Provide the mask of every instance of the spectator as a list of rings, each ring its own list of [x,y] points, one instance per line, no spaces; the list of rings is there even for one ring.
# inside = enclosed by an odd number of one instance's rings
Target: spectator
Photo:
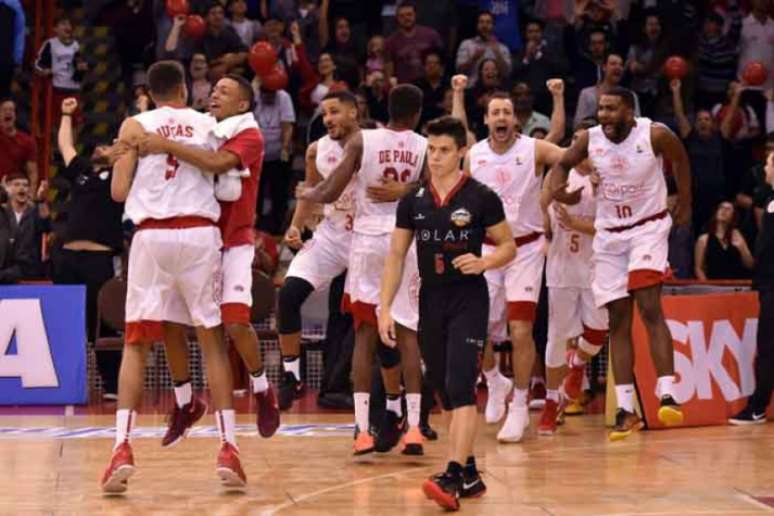
[[[419,126],[423,126],[425,122],[444,115],[443,104],[447,81],[445,71],[443,55],[437,50],[429,50],[424,57],[424,76],[414,84],[421,89],[423,93],[423,108]]]
[[[273,235],[282,235],[288,200],[291,172],[290,165],[293,125],[296,120],[291,96],[284,90],[272,91],[261,87],[256,98],[255,116],[264,137],[264,162],[260,180],[258,206],[259,228]],[[271,206],[265,209],[267,190]]]
[[[494,60],[488,59],[482,61],[479,67],[478,75],[480,79],[475,87],[467,89],[465,93],[465,109],[470,130],[475,134],[478,140],[486,138],[488,131],[483,119],[490,96],[497,91],[502,90],[503,86],[503,78],[499,75],[499,70]]]
[[[21,67],[24,55],[25,33],[25,16],[24,11],[19,0],[0,0],[0,99],[10,96],[10,88],[15,69]]]
[[[55,284],[82,284],[86,286],[86,304],[87,334],[90,342],[94,342],[97,326],[97,295],[103,284],[115,276],[114,257],[120,254],[123,248],[122,214],[123,206],[112,201],[110,189],[112,174],[112,165],[116,159],[118,149],[103,145],[97,145],[91,154],[78,155],[74,144],[71,118],[77,107],[76,99],[64,99],[61,107],[62,115],[58,135],[58,146],[65,165],[57,177],[62,179],[69,188],[70,196],[67,222],[59,237],[62,247],[53,257],[54,264],[52,276]],[[117,392],[117,379],[121,353],[113,351],[99,351],[97,355],[97,366],[103,381],[105,397],[112,400]]]
[[[17,281],[24,280],[41,279],[44,275],[44,271],[41,254],[41,246],[44,234],[50,232],[50,223],[48,207],[43,203],[34,205],[31,195],[30,182],[26,175],[17,173],[5,177],[2,186],[8,196],[8,202],[3,208],[5,222],[0,222],[7,227],[7,233],[12,249],[13,263],[18,266],[19,275]],[[43,180],[35,198],[36,203],[47,195],[47,182]]]
[[[616,4],[615,0],[580,0],[575,2],[575,48],[582,49],[588,47],[590,40],[590,35],[596,32],[600,32],[604,33],[608,42],[615,42],[618,34],[616,26],[613,21],[613,15],[616,8]]]
[[[588,42],[585,47],[586,51],[577,56],[573,60],[573,73],[576,91],[579,91],[587,87],[595,85],[602,81],[604,75],[603,68],[609,48],[609,43],[606,33],[598,30],[590,32]]]
[[[678,201],[676,184],[673,178],[668,178],[667,183],[668,194],[667,201],[667,208],[673,221],[673,225],[670,229],[668,244],[668,262],[674,277],[680,279],[689,279],[693,277],[693,244],[694,242],[692,225],[690,223],[686,224],[676,224],[676,220]]]
[[[323,51],[332,55],[337,68],[339,77],[347,83],[352,90],[356,89],[359,85],[362,79],[362,73],[360,63],[364,61],[364,55],[357,47],[352,39],[349,21],[345,18],[337,18],[334,23],[335,28],[333,41],[324,47]]]
[[[388,37],[385,43],[386,62],[385,67],[388,78],[396,77],[399,83],[413,83],[421,77],[423,64],[422,57],[431,48],[442,49],[443,45],[440,35],[434,29],[416,24],[416,10],[414,4],[409,1],[405,0],[398,4],[396,15],[398,30]]]
[[[260,22],[256,20],[247,19],[247,4],[245,0],[231,0],[229,6],[229,10],[231,17],[229,24],[238,35],[245,47],[250,48],[256,40],[262,36],[262,26]]]
[[[696,57],[697,74],[696,83],[696,107],[709,108],[725,99],[728,85],[735,77],[738,52],[738,44],[741,27],[741,14],[736,0],[729,0],[728,4],[730,19],[730,25],[727,33],[723,33],[724,18],[715,11],[709,12],[704,19],[702,31],[698,41]]]
[[[70,18],[64,15],[56,19],[54,30],[55,36],[45,41],[39,51],[35,64],[35,72],[52,79],[53,93],[54,119],[59,117],[59,109],[64,98],[71,97],[78,98],[81,88],[81,83],[84,74],[88,68],[88,64],[81,56],[79,43],[73,38],[73,27]]]
[[[38,181],[37,156],[37,149],[34,139],[28,134],[16,128],[16,104],[12,99],[0,99],[0,181],[6,175],[22,173],[30,179],[31,189],[36,190]]]
[[[421,0],[416,0],[417,20],[419,24],[431,27],[439,33],[448,52],[453,52],[457,48],[458,34],[458,8],[455,1]],[[443,55],[445,61],[448,55]]]
[[[384,47],[385,41],[382,35],[374,35],[369,41],[367,47],[367,57],[365,71],[366,76],[373,71],[384,71]]]
[[[524,81],[529,87],[535,96],[534,102],[537,109],[546,111],[551,108],[551,96],[544,86],[551,77],[560,77],[566,75],[567,71],[563,58],[550,48],[543,36],[543,24],[537,20],[532,20],[527,23],[525,31],[525,45],[522,51],[515,55],[513,66],[513,77],[518,81]]]
[[[511,53],[520,51],[522,46],[521,35],[519,29],[521,27],[519,19],[520,4],[525,2],[518,0],[473,0],[478,6],[478,12],[487,11],[492,13],[494,17],[494,32],[499,41],[506,45]]]
[[[677,122],[678,132],[684,143],[688,154],[692,172],[692,216],[694,235],[699,234],[703,225],[711,215],[711,209],[726,197],[728,190],[726,182],[725,164],[726,154],[725,144],[709,111],[703,108],[697,111],[693,127],[685,114],[682,96],[682,82],[676,78],[669,83],[672,92],[673,108]]]
[[[665,46],[666,40],[663,34],[660,20],[657,14],[651,13],[645,17],[643,31],[644,39],[642,43],[631,46],[628,54],[626,67],[632,77],[631,88],[639,96],[642,111],[645,116],[652,116],[658,92],[659,78],[661,74],[661,67],[666,55],[667,50]]]
[[[513,100],[514,108],[514,113],[521,130],[520,133],[531,137],[533,131],[537,129],[543,130],[547,133],[550,129],[550,121],[549,117],[541,113],[534,111],[534,97],[529,85],[525,82],[516,82],[511,90],[511,96]]]
[[[582,119],[596,115],[599,97],[611,88],[619,86],[623,77],[624,71],[624,59],[618,54],[611,53],[607,57],[603,66],[603,79],[599,84],[585,88],[580,92],[574,120],[575,125],[579,124]],[[640,110],[639,101],[636,93],[633,93],[635,102],[635,116],[640,116]]]
[[[754,264],[754,259],[742,234],[736,227],[736,214],[732,203],[727,201],[721,203],[716,209],[715,213],[708,225],[708,231],[698,237],[695,247],[695,272],[696,278],[703,281],[717,279],[727,280],[749,278]]]
[[[203,112],[208,110],[209,97],[212,87],[212,85],[208,79],[208,64],[205,55],[200,53],[195,53],[192,57],[189,67],[190,89],[189,87],[190,103],[192,108]]]
[[[341,89],[347,89],[347,84],[336,79],[336,66],[331,55],[327,53],[321,54],[317,65],[319,77],[319,81],[311,93],[311,102],[314,107],[318,106],[325,95],[334,87]]]
[[[764,89],[774,88],[774,38],[774,21],[770,14],[771,0],[752,0],[751,4],[752,8],[750,14],[743,19],[739,44],[740,51],[739,55],[737,76],[741,77],[745,68],[750,62],[759,61],[767,67],[768,73],[766,81],[762,87]]]
[[[207,11],[206,19],[207,23],[207,32],[196,46],[195,52],[204,54],[208,62],[210,80],[215,82],[221,77],[244,66],[247,56],[247,48],[233,28],[227,25],[225,19],[225,11],[222,5],[216,3],[211,5]]]
[[[320,28],[320,10],[315,0],[299,0],[297,7],[290,17],[294,21],[298,23],[300,34],[310,62],[316,64],[320,54],[322,46]]]
[[[486,59],[494,60],[498,68],[501,77],[506,77],[510,75],[511,67],[511,57],[508,47],[499,42],[493,32],[494,26],[494,16],[489,12],[481,12],[478,17],[476,37],[464,40],[461,44],[456,56],[456,68],[458,72],[467,75],[469,79],[469,87],[473,87],[478,79],[478,68],[482,61]]]
[[[298,58],[293,48],[293,44],[285,36],[285,22],[281,19],[277,17],[271,17],[265,21],[264,27],[264,31],[266,39],[276,51],[280,61],[289,73],[296,63]]]
[[[740,182],[741,187],[735,198],[736,207],[740,212],[740,225],[743,232],[748,241],[754,241],[760,227],[766,200],[772,193],[770,184],[766,180],[764,162],[757,161],[749,170]],[[765,155],[774,154],[774,132],[770,132],[766,138]]]
[[[712,107],[712,114],[719,124],[721,133],[728,141],[737,142],[748,139],[753,139],[760,135],[761,130],[760,126],[760,122],[753,108],[748,105],[740,105],[743,92],[743,87],[740,83],[733,81],[728,84],[726,101],[722,104],[719,103]]]

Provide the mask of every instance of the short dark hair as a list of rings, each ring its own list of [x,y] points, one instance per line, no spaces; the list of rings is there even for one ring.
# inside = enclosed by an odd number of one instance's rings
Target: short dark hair
[[[480,10],[477,15],[476,17],[476,21],[477,21],[481,18],[480,17],[485,15],[488,16],[494,21],[494,17],[493,13],[487,10]]]
[[[427,123],[426,130],[428,136],[449,136],[453,138],[458,148],[462,148],[466,146],[467,142],[467,132],[464,125],[459,119],[448,115],[434,119]]]
[[[490,95],[486,105],[486,112],[488,112],[489,104],[494,100],[506,100],[510,101],[510,102],[513,107],[514,103],[512,96],[508,93],[504,91],[498,90]]]
[[[6,102],[10,102],[14,104],[14,108],[16,105],[16,104],[15,100],[11,97],[0,97],[0,105],[2,105],[6,103]]]
[[[634,110],[635,104],[635,99],[634,95],[632,91],[624,87],[616,86],[601,94],[603,95],[619,97],[626,106]]]
[[[530,18],[528,19],[527,19],[524,26],[526,32],[526,28],[530,25],[538,25],[542,32],[545,28],[545,22],[537,18]]]
[[[205,10],[206,15],[209,15],[212,10],[216,8],[219,8],[224,10],[225,13],[225,7],[221,4],[217,2],[213,2],[208,6],[206,8],[206,12]]]
[[[252,112],[255,107],[255,94],[251,84],[245,77],[237,74],[226,74],[221,78],[232,80],[237,83],[243,99],[248,101],[249,105],[247,112]]]
[[[347,90],[339,90],[335,91],[330,91],[321,99],[321,103],[327,100],[337,100],[342,103],[351,105],[357,109],[357,98],[354,94]]]
[[[605,56],[604,63],[606,66],[610,57],[615,56],[619,58],[623,61],[625,61],[623,55],[617,52],[608,52]]]
[[[409,122],[412,118],[421,113],[423,102],[423,93],[421,89],[411,84],[400,84],[391,90],[388,99],[388,113],[391,120],[397,122]]]
[[[152,64],[148,70],[147,75],[147,79],[150,91],[153,96],[164,98],[172,96],[184,83],[185,79],[185,73],[183,67],[178,61],[168,60],[163,60]]]
[[[54,26],[56,26],[64,22],[68,22],[72,23],[72,21],[69,15],[63,13],[57,16],[54,21]]]
[[[434,55],[437,56],[440,62],[441,66],[445,66],[446,62],[445,58],[442,52],[438,48],[434,47],[430,47],[430,48],[424,51],[422,55],[422,63],[424,64],[428,56]]]
[[[412,0],[402,0],[397,4],[396,9],[396,11],[403,8],[412,8],[415,12],[416,10],[416,3]]]

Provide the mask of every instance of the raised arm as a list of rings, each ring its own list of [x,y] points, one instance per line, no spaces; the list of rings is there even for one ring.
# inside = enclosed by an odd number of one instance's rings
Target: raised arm
[[[681,79],[673,79],[670,83],[670,87],[672,94],[673,109],[676,119],[679,131],[680,137],[686,139],[692,130],[691,125],[686,115],[683,102],[681,88]]]
[[[72,127],[72,116],[77,107],[77,100],[74,98],[67,98],[62,101],[61,111],[62,113],[58,136],[58,145],[59,151],[63,158],[66,168],[77,155],[73,140]]]
[[[466,75],[458,74],[451,78],[451,84],[453,92],[452,109],[451,116],[460,120],[468,131],[469,127],[465,107],[465,92],[468,82],[468,78]]]
[[[113,173],[111,181],[111,196],[114,201],[121,203],[125,202],[130,190],[137,163],[138,157],[137,145],[140,139],[145,134],[142,126],[134,119],[128,118],[123,122],[119,132],[118,141],[127,147],[126,151],[118,158],[113,167]]]
[[[355,173],[359,168],[361,161],[363,149],[363,142],[362,133],[358,132],[351,137],[344,146],[344,154],[341,161],[328,177],[319,183],[313,188],[306,188],[298,198],[312,202],[323,203],[330,203],[336,201],[340,196]]]
[[[651,127],[651,139],[653,143],[654,151],[670,161],[672,165],[673,174],[676,179],[678,194],[678,202],[675,217],[676,224],[680,225],[689,223],[691,218],[692,200],[690,162],[685,148],[682,143],[672,131],[662,124],[654,123]]]
[[[285,236],[285,240],[289,247],[293,249],[298,249],[302,246],[301,236],[301,232],[309,219],[314,207],[314,203],[304,199],[298,199],[290,225]],[[316,167],[317,147],[317,142],[313,142],[307,149],[305,157],[305,176],[304,185],[307,187],[313,187],[323,179]]]
[[[740,107],[739,107],[742,88],[740,84],[736,82],[732,82],[730,86],[731,92],[731,99],[728,111],[721,123],[720,128],[721,135],[727,140],[731,141],[735,135],[734,126],[734,120]]]
[[[535,155],[536,153],[536,174],[542,176],[544,171],[544,167],[552,167],[561,160],[565,150],[555,144],[545,140],[536,140]]]
[[[553,105],[550,121],[550,129],[544,140],[552,143],[559,144],[565,136],[566,124],[566,116],[564,98],[564,83],[562,79],[551,79],[547,81],[547,87],[552,95]]]
[[[141,137],[139,143],[139,152],[142,156],[150,154],[173,154],[179,161],[184,161],[205,172],[216,174],[225,173],[232,169],[242,168],[239,157],[235,154],[226,150],[213,151],[184,144],[164,138],[154,133],[146,132]]]
[[[172,27],[166,40],[164,50],[169,53],[173,53],[177,51],[179,44],[180,35],[187,18],[185,15],[179,15],[174,17]]]
[[[585,130],[578,133],[578,137],[573,143],[552,166],[549,172],[550,178],[551,195],[554,200],[570,205],[577,204],[580,200],[581,192],[582,188],[571,192],[566,192],[567,181],[568,175],[570,170],[575,167],[588,157],[588,146],[589,140],[588,131]]]

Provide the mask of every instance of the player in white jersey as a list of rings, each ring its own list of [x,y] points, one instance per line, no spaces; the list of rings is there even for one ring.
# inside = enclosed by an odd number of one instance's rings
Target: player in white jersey
[[[610,434],[610,440],[622,439],[643,426],[643,421],[634,413],[634,354],[631,332],[633,305],[636,301],[650,340],[651,354],[658,377],[656,394],[660,399],[659,419],[667,426],[680,424],[684,416],[674,397],[674,355],[672,339],[661,308],[661,287],[667,267],[668,237],[672,222],[666,208],[667,193],[661,160],[669,159],[677,181],[679,202],[676,217],[678,225],[690,221],[691,199],[691,183],[689,163],[685,149],[679,139],[665,126],[634,116],[634,102],[631,91],[615,87],[601,96],[598,108],[599,125],[582,133],[552,170],[551,187],[554,200],[568,204],[578,204],[581,190],[566,191],[565,185],[569,170],[588,158],[599,179],[595,225],[592,287],[597,305],[606,307],[609,312],[613,366],[618,404],[615,427]]]
[[[527,400],[529,384],[536,353],[533,337],[533,328],[545,261],[543,215],[540,204],[542,179],[545,168],[557,162],[562,152],[559,147],[549,142],[518,134],[515,130],[516,122],[512,99],[505,93],[490,96],[484,120],[489,130],[489,137],[472,146],[465,159],[465,169],[474,178],[491,188],[500,196],[518,249],[517,256],[506,266],[485,273],[490,295],[490,315],[489,342],[506,340],[505,321],[510,331],[514,369],[513,396],[506,420],[498,435],[500,442],[519,442],[529,423]],[[505,413],[505,400],[513,384],[498,371],[492,353],[487,353],[482,365],[488,383],[490,400],[487,405],[486,419],[490,424],[499,421]],[[452,84],[456,92],[463,90],[466,84],[466,76],[453,77]],[[493,251],[493,245],[484,245],[483,252],[484,256]]]
[[[325,289],[333,280],[347,269],[355,212],[354,177],[336,201],[324,206],[324,218],[317,227],[311,240],[302,243],[301,233],[311,217],[314,206],[311,202],[299,199],[285,239],[289,247],[300,250],[291,263],[279,293],[278,312],[278,331],[284,371],[284,377],[279,390],[279,408],[286,411],[303,392],[300,373],[301,307],[313,290]],[[309,146],[306,152],[306,173],[304,186],[313,187],[329,176],[341,160],[347,140],[358,131],[356,98],[349,92],[341,91],[329,93],[321,102],[324,123],[327,129],[327,134]]]
[[[589,162],[585,160],[569,173],[567,186],[572,190],[582,188],[580,204],[569,206],[551,202],[550,177],[544,181],[542,204],[546,209],[549,239],[546,266],[546,281],[548,289],[548,337],[545,357],[547,388],[546,402],[538,429],[540,435],[551,435],[556,431],[557,421],[564,404],[563,395],[574,401],[580,397],[587,362],[601,350],[607,338],[607,312],[595,305],[591,288],[591,265],[596,205],[592,183],[587,175],[591,172]],[[567,354],[567,341],[578,337],[578,349]]]
[[[187,96],[184,71],[178,62],[160,61],[149,68],[148,77],[152,97],[158,108],[123,121],[118,139],[128,150],[115,164],[111,188],[113,200],[125,203],[126,213],[138,228],[131,246],[128,266],[125,344],[119,378],[119,396],[116,420],[116,439],[111,461],[102,478],[102,490],[113,493],[126,491],[128,479],[135,470],[130,441],[137,410],[141,404],[146,356],[152,344],[168,334],[179,334],[185,325],[194,326],[205,357],[212,402],[222,441],[216,470],[225,483],[242,485],[244,476],[235,443],[231,372],[222,334],[219,293],[221,235],[217,225],[221,210],[214,196],[213,177],[170,155],[154,155],[138,158],[136,144],[148,130],[177,141],[204,146],[214,119],[185,107]]]
[[[386,128],[360,131],[347,142],[341,162],[326,180],[301,195],[302,199],[329,203],[338,199],[354,176],[356,207],[347,281],[347,291],[356,329],[353,369],[356,428],[354,454],[359,455],[375,451],[385,452],[396,445],[404,427],[400,396],[400,378],[401,368],[406,389],[408,430],[403,437],[403,454],[421,454],[423,441],[419,426],[421,403],[421,373],[416,331],[418,307],[410,302],[411,296],[405,290],[419,287],[410,278],[417,274],[416,260],[411,261],[415,267],[406,267],[401,287],[405,301],[393,303],[392,315],[398,323],[398,352],[380,342],[377,326],[376,310],[379,303],[383,268],[396,218],[397,202],[378,202],[369,193],[387,180],[407,185],[419,181],[424,165],[427,140],[413,131],[421,115],[422,91],[411,85],[401,85],[391,90],[388,102],[390,121]],[[376,440],[369,430],[369,408],[372,366],[377,348],[381,359],[387,400],[387,409]]]

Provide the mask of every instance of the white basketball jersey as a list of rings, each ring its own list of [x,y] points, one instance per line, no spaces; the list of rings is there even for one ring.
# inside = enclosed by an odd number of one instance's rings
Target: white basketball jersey
[[[171,155],[155,154],[140,158],[125,205],[126,214],[136,225],[147,219],[165,219],[181,216],[201,216],[217,222],[220,216],[220,207],[214,195],[214,175],[205,174],[191,164],[178,160]],[[134,119],[141,124],[145,131],[154,132],[164,137],[184,144],[208,148],[207,141],[208,132],[216,125],[216,120],[212,117],[188,108],[164,107],[136,115]]]
[[[355,212],[355,185],[356,179],[353,175],[353,177],[336,202],[324,205],[325,222],[336,229],[352,231]],[[327,178],[339,164],[343,156],[343,148],[340,142],[325,135],[317,141],[316,167],[323,179]]]
[[[549,209],[553,238],[549,245],[546,268],[546,283],[548,287],[579,288],[591,288],[591,264],[593,235],[571,230],[559,224],[555,211],[555,201]],[[568,190],[572,191],[583,186],[580,204],[571,206],[565,205],[566,210],[570,215],[590,221],[594,220],[596,209],[596,202],[594,197],[593,188],[589,178],[580,174],[573,169],[568,176]]]
[[[488,139],[480,141],[471,148],[469,156],[471,176],[497,192],[503,203],[507,220],[515,238],[535,232],[543,232],[543,220],[539,201],[542,181],[542,175],[536,175],[535,146],[535,138],[520,135],[508,151],[503,154],[493,152]]]
[[[663,161],[661,156],[656,156],[651,143],[651,120],[647,118],[637,118],[635,125],[626,139],[618,144],[611,142],[604,134],[600,125],[589,129],[588,155],[601,180],[598,191],[595,228],[600,229],[627,226],[666,210],[667,189],[663,171]]]
[[[427,139],[412,131],[406,130],[398,131],[387,128],[362,130],[363,146],[360,170],[356,174],[355,190],[357,207],[354,228],[355,232],[373,235],[379,235],[392,232],[395,226],[396,211],[398,202],[381,203],[372,201],[367,195],[367,188],[371,186],[379,186],[383,178],[391,178],[402,183],[409,183],[419,181],[421,175],[427,146]]]

